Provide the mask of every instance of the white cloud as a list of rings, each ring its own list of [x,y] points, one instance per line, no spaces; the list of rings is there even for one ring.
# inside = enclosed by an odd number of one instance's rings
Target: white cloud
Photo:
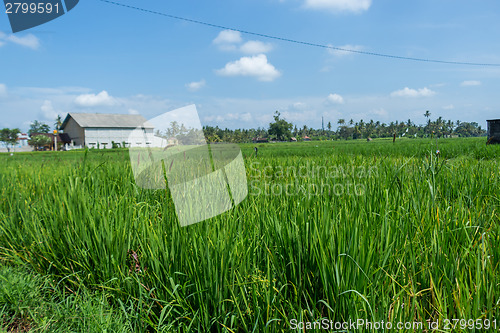
[[[426,87],[420,89],[414,90],[416,89],[411,89],[407,87],[403,88],[405,89],[398,90],[391,93],[392,98],[393,97],[429,97],[435,95],[435,92],[431,90]]]
[[[78,106],[85,107],[108,106],[112,106],[117,104],[117,101],[106,92],[108,91],[103,91],[98,94],[84,94],[80,95],[75,98],[75,102]]]
[[[265,54],[260,54],[255,56],[249,57],[243,57],[236,61],[227,63],[224,68],[217,70],[216,73],[223,76],[248,76],[255,77],[261,81],[272,81],[279,77],[281,74],[273,65],[269,63],[267,58]]]
[[[220,32],[213,42],[216,44],[229,43],[241,43],[242,41],[241,33],[239,31],[229,30],[225,30]]]
[[[240,47],[240,51],[247,54],[255,54],[266,53],[272,50],[272,44],[270,43],[266,43],[259,41],[252,40],[245,43]]]
[[[188,90],[193,92],[197,91],[202,88],[206,85],[206,81],[202,79],[202,80],[195,82],[193,82],[186,84],[186,86]]]
[[[298,111],[304,110],[308,108],[308,105],[306,103],[300,102],[295,102],[297,103],[293,103],[289,108],[296,110],[300,110]]]
[[[468,81],[463,81],[461,84],[461,86],[465,87],[466,86],[477,86],[481,85],[481,82],[476,80],[466,80]]]
[[[10,34],[12,35],[7,35],[3,34],[3,35],[4,36],[0,35],[0,39],[3,39],[4,42],[10,42],[26,47],[33,49],[38,49],[40,45],[39,39],[35,36],[32,34],[28,34],[19,38],[17,35]]]
[[[337,47],[338,49],[333,49],[334,46],[330,44],[327,46],[331,47],[328,50],[329,54],[330,54],[337,57],[341,57],[354,54],[355,53],[351,52],[350,52],[346,50],[357,51],[361,51],[365,48],[364,47],[360,45],[353,45],[349,44]],[[341,50],[340,51],[339,49],[343,49]]]
[[[7,96],[7,86],[5,84],[1,84],[0,82],[0,97],[4,97]]]
[[[128,108],[128,113],[132,115],[137,115],[141,113],[135,109],[130,108],[129,110]]]
[[[215,116],[216,115],[212,115],[210,116],[206,116],[202,119],[207,122],[214,122],[219,123],[224,121],[225,120],[224,117],[220,116],[221,115]]]
[[[239,114],[229,113],[227,113],[225,118],[229,120],[235,120],[239,119]]]
[[[243,43],[243,39],[240,32],[231,30],[224,30],[219,33],[217,37],[212,42],[217,45],[221,51],[238,51],[247,54],[259,54],[266,53],[272,50],[273,47],[271,43],[267,43],[255,40],[248,41],[241,45]]]
[[[327,101],[330,103],[335,104],[342,104],[344,103],[344,99],[341,95],[337,94],[331,94],[327,97]]]
[[[49,100],[45,100],[40,108],[41,112],[39,112],[39,116],[46,120],[52,121],[55,120],[58,114],[54,108],[51,101]]]
[[[380,117],[386,117],[388,116],[388,112],[383,108],[377,108],[379,109],[374,109],[370,111],[369,112],[370,115],[374,115]]]
[[[305,0],[305,7],[308,8],[320,10],[327,10],[335,12],[355,12],[355,13],[367,10],[370,8],[372,1],[370,0]]]
[[[455,108],[453,104],[451,104],[443,106],[443,109],[446,110],[451,110]]]
[[[228,113],[224,115],[213,115],[204,117],[204,120],[208,122],[214,122],[218,123],[236,121],[241,121],[248,122],[252,120],[252,115],[248,112],[244,113]]]
[[[321,118],[317,116],[317,114],[316,110],[307,109],[302,111],[296,112],[284,111],[281,113],[282,117],[288,121],[292,122],[295,125],[300,126],[300,124],[303,124],[310,121],[312,119],[317,119],[321,120]]]
[[[231,30],[222,30],[218,35],[213,41],[214,44],[218,45],[221,50],[228,51],[232,51],[237,49],[235,44],[240,44],[242,41],[241,33],[237,31]]]
[[[252,120],[252,115],[249,113],[243,113],[242,115],[241,113],[240,119],[246,122],[248,122]]]

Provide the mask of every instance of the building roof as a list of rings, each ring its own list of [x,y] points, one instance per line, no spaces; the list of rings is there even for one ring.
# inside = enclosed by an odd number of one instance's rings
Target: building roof
[[[60,128],[63,131],[69,121],[72,117],[77,124],[83,128],[135,128],[144,126],[146,128],[155,128],[151,124],[147,122],[145,118],[141,115],[117,114],[81,113],[68,113]]]
[[[487,122],[495,122],[500,121],[500,119],[489,119],[491,120],[487,120]]]

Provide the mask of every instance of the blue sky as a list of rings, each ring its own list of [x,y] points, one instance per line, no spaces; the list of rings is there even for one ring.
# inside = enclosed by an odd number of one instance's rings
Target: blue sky
[[[477,122],[485,128],[487,119],[500,118],[500,67],[467,66],[406,61],[349,53],[279,41],[191,23],[129,9],[96,0],[85,0],[67,14],[51,22],[20,33],[12,34],[6,13],[0,12],[0,127],[18,127],[25,131],[34,119],[53,124],[57,114],[65,116],[67,112],[138,113],[150,118],[189,104],[196,104],[202,124],[233,128],[267,127],[275,110],[298,126],[321,127],[321,117],[335,125],[339,118],[383,122],[412,120],[418,124],[425,123],[424,111],[430,110],[432,120],[440,116],[447,119]],[[500,63],[500,2],[493,0],[476,1],[438,0],[403,1],[389,0],[289,0],[139,1],[125,0],[120,3],[233,28],[308,42],[369,52],[461,62]]]

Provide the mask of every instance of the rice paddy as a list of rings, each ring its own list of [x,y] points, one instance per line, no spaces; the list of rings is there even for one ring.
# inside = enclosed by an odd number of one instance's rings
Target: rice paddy
[[[100,295],[109,310],[118,314],[122,332],[287,332],[301,327],[297,323],[365,321],[390,323],[419,322],[425,325],[413,331],[427,331],[431,322],[439,321],[441,329],[447,320],[497,321],[496,330],[500,327],[500,146],[486,146],[484,138],[439,139],[439,157],[435,154],[437,142],[425,139],[390,140],[259,144],[256,157],[251,143],[241,145],[247,172],[249,195],[242,203],[224,214],[184,228],[179,226],[168,190],[145,190],[135,184],[127,150],[0,154],[0,265],[21,266],[38,275],[50,277],[66,295],[76,295],[82,290]],[[42,327],[31,315],[15,313],[10,315],[23,316],[35,326]],[[470,327],[457,325],[452,331],[471,331]],[[38,330],[51,332],[51,324]],[[367,326],[357,331],[375,331]]]

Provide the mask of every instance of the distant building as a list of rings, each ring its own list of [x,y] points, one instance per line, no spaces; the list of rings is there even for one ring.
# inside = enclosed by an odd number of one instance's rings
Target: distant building
[[[268,138],[261,138],[257,137],[252,139],[253,143],[267,143],[269,142]]]
[[[310,137],[306,136],[304,136],[303,139],[303,141],[311,141]]]
[[[116,146],[123,147],[133,147],[162,146],[165,140],[153,135],[154,126],[148,123],[144,117],[140,115],[110,114],[68,113],[60,128],[64,133],[68,135],[73,145],[92,148],[112,148],[114,142]],[[142,128],[142,131],[133,131],[137,128]]]
[[[11,150],[16,151],[28,151],[32,148],[29,147],[28,141],[29,137],[26,133],[19,133],[17,137],[16,142],[15,144],[5,144],[4,142],[0,142],[0,152],[6,152]]]
[[[29,138],[28,134],[24,133],[20,133],[17,138],[17,147],[23,147],[28,146],[28,142]]]
[[[494,119],[492,120],[487,120],[487,128],[488,126],[487,132],[487,136],[488,138],[487,143],[492,144],[500,144],[500,119]]]
[[[58,151],[62,145],[63,146],[67,145],[71,143],[71,139],[67,133],[59,133],[55,135],[51,133],[33,133],[31,136],[32,138],[38,136],[45,136],[51,139],[51,143],[41,149],[46,150],[55,150],[56,138],[57,136],[57,139]]]

